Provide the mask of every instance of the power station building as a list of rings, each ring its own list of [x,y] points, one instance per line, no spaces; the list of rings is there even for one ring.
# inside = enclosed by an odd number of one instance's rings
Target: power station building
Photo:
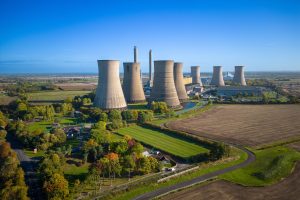
[[[173,70],[174,66],[174,62],[171,60],[161,60],[159,61],[154,61],[154,76],[153,85],[150,96],[149,100],[150,104],[153,101],[161,101],[166,102],[166,103],[169,107],[176,108],[181,108],[180,102],[177,93],[175,86],[174,79],[174,74]]]
[[[223,77],[222,66],[214,66],[213,69],[213,74],[211,82],[211,85],[217,86],[217,87],[221,86],[225,86],[224,80]]]
[[[244,66],[235,66],[235,73],[234,75],[233,82],[237,84],[242,86],[246,86],[247,85],[245,80],[244,71]]]
[[[127,102],[127,103],[131,103],[144,102],[146,101],[143,89],[142,82],[140,74],[140,63],[134,62],[135,63],[130,62],[126,62],[124,63],[123,64],[124,70],[123,89],[124,95]]]
[[[188,98],[183,78],[183,64],[179,62],[175,62],[174,65],[174,72],[173,70],[174,76],[174,80],[175,86],[179,100],[182,101],[187,100]]]
[[[126,109],[127,105],[125,99],[122,89],[120,80],[119,75],[119,61],[117,60],[98,60],[98,69],[99,73],[98,84],[96,92],[96,96],[94,102],[94,106],[105,110],[116,109]]]

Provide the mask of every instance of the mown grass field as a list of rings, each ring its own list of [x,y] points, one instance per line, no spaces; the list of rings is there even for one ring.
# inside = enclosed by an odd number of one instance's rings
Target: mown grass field
[[[245,167],[225,174],[219,177],[221,178],[235,183],[247,186],[263,186],[272,184],[279,181],[283,178],[288,176],[291,172],[294,166],[296,161],[300,160],[300,153],[295,150],[281,146],[277,146],[279,147],[275,147],[262,150],[257,150],[253,152],[256,154],[256,160],[252,163]]]
[[[46,131],[50,129],[52,124],[54,123],[50,121],[41,121],[39,122],[35,122],[28,124],[28,130],[30,131],[34,131],[40,129],[42,131]],[[75,118],[65,118],[61,119],[59,123],[62,125],[72,125],[76,124],[76,122]]]
[[[149,129],[139,126],[135,125],[117,130],[117,134],[118,133],[122,135],[129,135],[139,141],[143,143],[147,144],[156,148],[174,155],[177,156],[184,158],[188,158],[192,156],[199,155],[197,154],[208,152],[209,150],[195,143],[188,141],[182,139],[176,138],[176,136],[173,137],[161,131]]]
[[[56,101],[63,100],[64,100],[68,98],[68,97],[72,98],[76,96],[81,96],[90,93],[90,91],[48,91],[44,92],[45,91],[41,92],[28,93],[28,97],[30,101],[53,101],[58,100]]]

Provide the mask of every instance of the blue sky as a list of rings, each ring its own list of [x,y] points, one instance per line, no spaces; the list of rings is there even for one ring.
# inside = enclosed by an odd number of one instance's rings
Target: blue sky
[[[224,71],[233,71],[235,65],[245,65],[247,71],[289,71],[300,70],[300,1],[294,0],[227,0],[222,1],[212,0],[185,1],[155,0],[100,1],[82,0],[42,0],[0,0],[0,73],[29,72],[43,73],[50,72],[97,72],[97,59],[118,59],[122,62],[133,60],[133,46],[136,45],[139,49],[139,60],[142,65],[142,72],[148,72],[148,52],[151,47],[153,54],[153,60],[169,59],[184,62],[184,71],[188,72],[191,65],[201,65],[201,71],[212,71],[212,65],[224,65]]]

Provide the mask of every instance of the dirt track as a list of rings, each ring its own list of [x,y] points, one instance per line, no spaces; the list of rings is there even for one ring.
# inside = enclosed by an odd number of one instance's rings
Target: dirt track
[[[220,141],[224,141],[249,146],[255,146],[296,137],[300,137],[300,125],[299,121],[300,117],[300,105],[219,105],[200,115],[190,118],[175,121],[167,123],[166,126],[172,129],[184,131],[189,133],[206,137]]]
[[[271,186],[263,187],[245,187],[241,186],[225,181],[218,181],[202,186],[198,186],[194,187],[174,193],[166,195],[162,200],[203,200],[224,200],[228,199],[233,200],[299,200],[300,196],[300,163],[298,163],[293,173],[288,177],[282,181],[278,183]]]

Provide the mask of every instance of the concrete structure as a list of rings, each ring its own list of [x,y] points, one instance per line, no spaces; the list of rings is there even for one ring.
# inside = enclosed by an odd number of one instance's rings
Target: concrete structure
[[[221,87],[217,88],[217,94],[218,96],[222,96],[229,97],[239,95],[251,95],[258,96],[262,95],[263,91],[261,87],[249,86],[242,87],[232,86],[228,86],[224,87]]]
[[[180,102],[178,98],[176,88],[175,89],[174,77],[173,73],[174,63],[172,60],[163,60],[159,61],[154,61],[154,76],[153,85],[150,96],[149,100],[150,104],[153,101],[161,101],[166,102],[166,103],[169,107],[176,108],[181,108]]]
[[[235,72],[233,80],[233,82],[240,85],[245,86],[247,85],[245,80],[244,73],[244,66],[235,66]]]
[[[202,84],[200,76],[200,66],[192,66],[191,68],[192,84],[200,84],[198,85],[202,86]]]
[[[125,109],[127,106],[122,89],[120,80],[119,75],[119,61],[117,60],[98,60],[98,67],[99,73],[98,84],[96,92],[96,96],[94,102],[94,106],[98,107],[105,110],[114,109]]]
[[[140,67],[140,63],[124,62],[126,63],[123,63],[124,70],[123,89],[124,95],[127,102],[128,103],[134,103],[141,102],[145,102],[145,97],[142,84]]]
[[[136,46],[134,46],[134,61],[135,63],[138,62],[138,52],[136,51],[138,51]]]
[[[149,53],[149,84],[148,82],[149,87],[152,87],[153,85],[152,68],[152,51],[150,48]]]
[[[222,66],[214,66],[213,69],[213,74],[211,82],[211,85],[214,85],[219,87],[220,86],[225,86],[223,78]]]
[[[174,72],[173,70],[174,76],[174,80],[175,86],[179,100],[182,101],[187,100],[185,99],[189,99],[188,98],[185,87],[183,79],[183,64],[178,62],[174,63]]]

